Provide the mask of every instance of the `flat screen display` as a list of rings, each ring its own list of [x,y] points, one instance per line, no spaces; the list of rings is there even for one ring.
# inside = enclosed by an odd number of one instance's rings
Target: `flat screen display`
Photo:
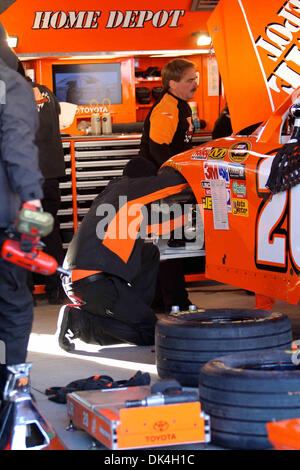
[[[122,104],[121,63],[90,63],[88,64],[61,64],[52,66],[53,82],[53,90],[59,102],[69,102],[78,105],[89,105],[92,100],[96,100],[100,106],[104,98],[109,98],[112,104]]]

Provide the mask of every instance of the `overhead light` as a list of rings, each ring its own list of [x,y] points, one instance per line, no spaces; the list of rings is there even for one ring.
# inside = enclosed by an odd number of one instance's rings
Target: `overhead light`
[[[150,57],[178,57],[182,56],[193,55],[208,54],[212,51],[209,49],[200,49],[202,50],[196,49],[198,50],[177,51],[173,52],[164,52],[160,53],[160,51],[156,51],[158,52],[155,54],[150,55]]]
[[[17,47],[18,43],[18,37],[16,36],[8,36],[7,38],[7,42],[9,47],[13,48]]]
[[[205,46],[209,46],[211,43],[211,38],[207,32],[197,31],[199,32],[192,33],[192,37],[193,35],[196,39],[196,43],[198,47]]]
[[[210,45],[211,41],[211,39],[209,35],[199,35],[196,42],[197,46],[206,46]]]

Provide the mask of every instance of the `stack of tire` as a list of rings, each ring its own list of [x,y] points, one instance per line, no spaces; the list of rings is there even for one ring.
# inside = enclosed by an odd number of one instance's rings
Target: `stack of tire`
[[[266,424],[275,421],[291,419],[300,417],[300,375],[299,360],[295,351],[274,350],[239,354],[221,357],[207,363],[200,371],[199,384],[199,392],[202,409],[210,416],[212,440],[216,444],[225,448],[245,450],[261,450],[273,448],[269,438]]]
[[[163,92],[163,87],[155,87],[155,85],[152,89],[152,94],[154,101],[157,101],[161,96]]]
[[[141,104],[149,104],[151,99],[151,90],[147,87],[137,87],[136,90],[136,100]]]
[[[265,449],[271,447],[267,434],[266,422],[300,416],[300,371],[293,361],[294,354],[291,350],[292,338],[292,330],[289,318],[284,314],[267,310],[243,309],[197,309],[192,312],[181,312],[160,317],[156,326],[155,339],[157,372],[161,378],[176,378],[183,386],[199,386],[200,401],[203,410],[210,416],[212,440],[214,444],[227,448],[244,449]]]

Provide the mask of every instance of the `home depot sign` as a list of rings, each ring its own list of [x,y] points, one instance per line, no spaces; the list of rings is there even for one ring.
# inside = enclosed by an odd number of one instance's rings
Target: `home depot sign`
[[[262,35],[260,35],[256,41],[256,45],[260,53],[263,54],[265,60],[268,64],[272,71],[268,77],[267,82],[269,87],[278,94],[282,90],[290,95],[296,88],[300,86],[300,51],[298,45],[300,37],[299,33],[300,27],[300,0],[289,0],[284,3],[277,13],[277,20],[267,24]]]
[[[270,0],[263,2],[259,2],[252,0],[220,0],[218,4],[208,21],[208,25],[224,87],[230,113],[233,131],[238,132],[242,129],[254,123],[261,122],[268,118],[300,84],[300,0]]]
[[[118,10],[112,10],[108,12],[108,18],[104,20],[104,28],[144,28],[145,24],[149,23],[156,28],[161,28],[167,26],[171,28],[178,27],[179,19],[184,16],[186,10],[160,10],[156,11],[148,10],[126,10],[125,12]],[[32,29],[50,29],[48,28],[59,29],[63,28],[70,29],[93,29],[98,28],[102,11],[89,11],[83,10],[81,11],[36,11],[32,27]]]
[[[211,12],[199,12],[191,11],[191,0],[152,0],[150,4],[145,0],[129,0],[124,9],[124,0],[114,0],[113,5],[106,5],[98,0],[63,0],[44,0],[40,2],[33,0],[17,0],[5,11],[1,15],[1,21],[9,35],[17,35],[19,40],[16,52],[21,54],[74,52],[115,51],[157,50],[166,49],[174,50],[183,49],[192,49],[196,48],[195,39],[192,33],[201,30],[207,30],[206,23]]]

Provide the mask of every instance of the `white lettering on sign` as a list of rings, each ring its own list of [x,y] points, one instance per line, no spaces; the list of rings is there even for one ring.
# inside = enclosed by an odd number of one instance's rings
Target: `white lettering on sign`
[[[168,11],[164,10],[160,10],[155,13],[150,10],[131,10],[124,12],[117,10],[115,11],[110,11],[109,17],[105,28],[115,28],[119,27],[126,28],[143,28],[146,22],[151,22],[155,28],[160,28],[164,26],[169,22],[169,27],[177,27],[178,25],[179,18],[184,15],[185,11],[183,10],[172,10]]]
[[[77,114],[90,114],[94,112],[97,113],[103,113],[108,112],[108,107],[99,105],[101,106],[77,106],[76,113]]]
[[[277,93],[283,91],[290,95],[296,88],[300,86],[300,75],[299,71],[300,61],[300,51],[296,44],[292,44],[296,38],[299,42],[300,18],[300,0],[289,0],[284,2],[283,6],[278,12],[278,22],[266,24],[264,37],[260,35],[256,41],[256,44],[259,50],[264,50],[267,54],[267,58],[275,63],[273,71],[268,78],[267,81],[270,88]]]
[[[179,19],[184,16],[185,10],[160,10],[156,12],[149,10],[125,10],[127,11],[113,10],[109,11],[108,19],[105,27],[109,29],[118,28],[144,28],[145,24],[149,23],[156,28],[160,28],[167,26],[171,28],[178,27]],[[101,11],[48,11],[36,11],[33,24],[32,29],[76,29],[96,29],[99,25],[98,21],[101,16]]]
[[[58,29],[64,28],[85,29],[92,29],[98,27],[98,19],[101,15],[101,11],[82,11],[76,12],[72,11],[68,12],[60,11],[55,12],[51,11],[39,11],[35,13],[35,17],[32,29],[51,29],[49,28]]]

